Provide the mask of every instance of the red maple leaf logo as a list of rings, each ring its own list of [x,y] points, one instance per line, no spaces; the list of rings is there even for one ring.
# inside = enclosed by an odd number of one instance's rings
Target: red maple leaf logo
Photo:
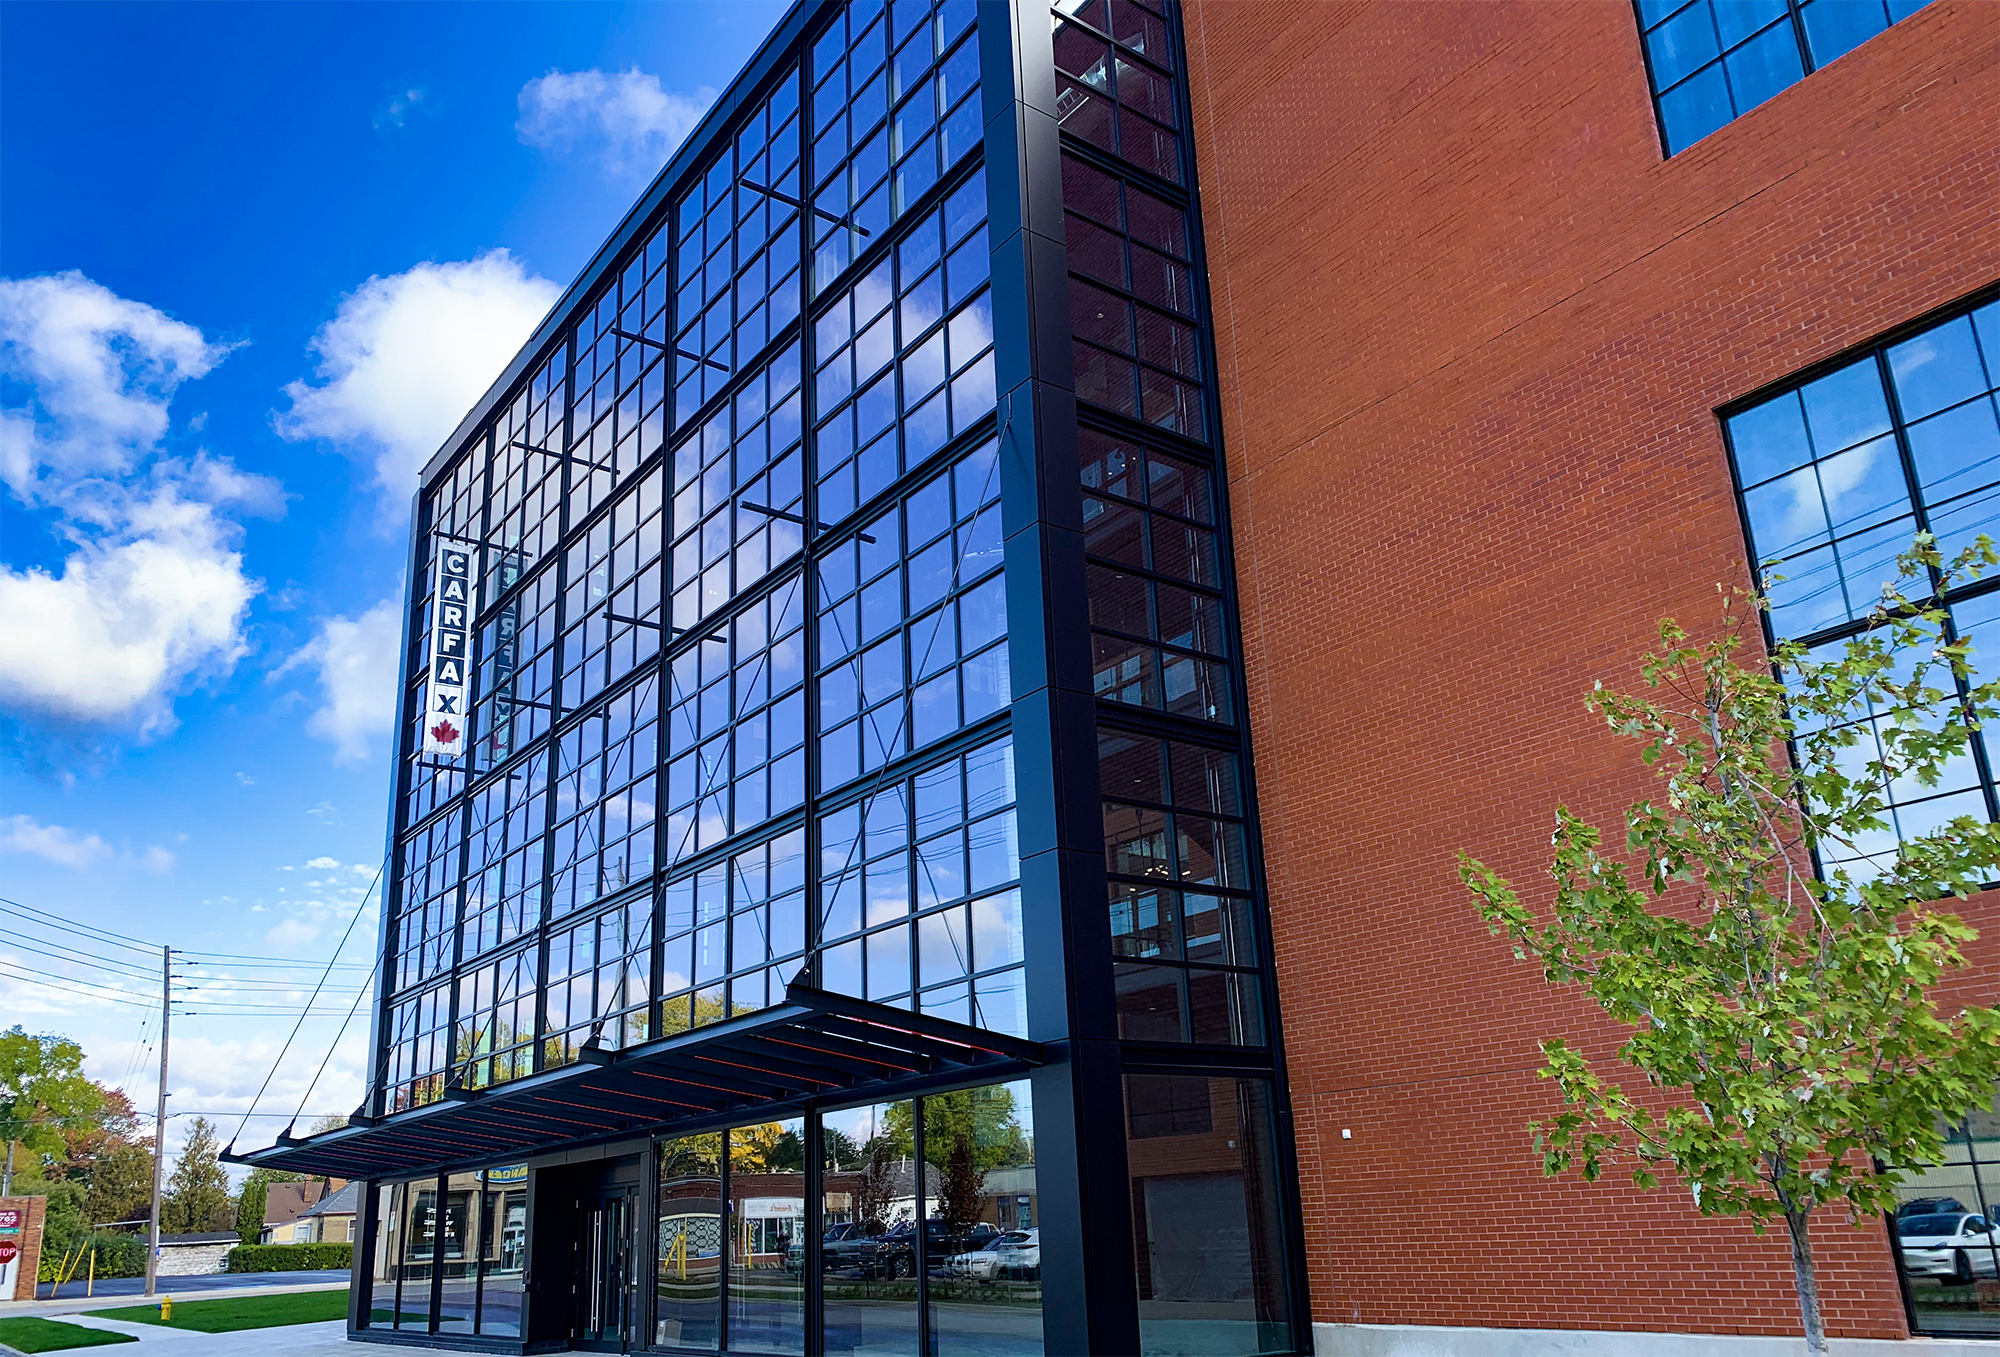
[[[441,743],[449,744],[457,741],[461,733],[448,719],[443,719],[436,725],[430,728],[430,734]]]

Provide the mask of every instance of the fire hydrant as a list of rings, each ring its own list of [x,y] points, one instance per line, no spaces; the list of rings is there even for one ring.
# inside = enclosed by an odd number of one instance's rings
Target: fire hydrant
[[[163,1323],[171,1320],[173,1303],[170,1295],[162,1298],[160,1305],[160,1316]]]

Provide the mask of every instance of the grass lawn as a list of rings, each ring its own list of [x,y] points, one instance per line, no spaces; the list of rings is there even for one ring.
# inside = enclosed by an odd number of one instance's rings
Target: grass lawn
[[[185,1302],[176,1301],[166,1327],[214,1333],[341,1319],[347,1315],[348,1289]],[[160,1324],[158,1303],[93,1311],[93,1315],[130,1322]]]
[[[22,1353],[30,1354],[138,1341],[130,1336],[95,1330],[35,1317],[12,1317],[0,1319],[0,1343]]]

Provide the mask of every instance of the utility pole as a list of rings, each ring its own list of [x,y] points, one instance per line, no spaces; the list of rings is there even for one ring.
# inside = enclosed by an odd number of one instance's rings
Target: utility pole
[[[160,1038],[160,1066],[156,1108],[156,1126],[155,1163],[151,1198],[150,1243],[146,1262],[144,1295],[150,1297],[155,1294],[157,1270],[160,1251],[168,1088],[169,1030],[171,1007],[171,948],[163,946],[162,999]]]

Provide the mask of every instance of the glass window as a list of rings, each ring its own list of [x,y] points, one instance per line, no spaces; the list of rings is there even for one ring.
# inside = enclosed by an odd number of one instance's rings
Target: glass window
[[[521,1335],[526,1244],[526,1187],[486,1186],[478,1219],[482,1276],[478,1330],[480,1334],[517,1337]]]
[[[915,1140],[915,1103],[906,1101],[825,1113],[822,1132],[823,1318],[825,1352],[867,1352],[914,1357],[920,1350],[917,1220],[919,1216]]]
[[[479,1172],[449,1175],[445,1183],[437,1249],[437,1265],[441,1276],[438,1333],[475,1333],[479,1295],[479,1254],[477,1245],[481,1237],[480,1211],[483,1203]]]
[[[995,402],[984,175],[975,175],[934,211],[915,223],[891,251],[815,318],[815,460],[820,518],[837,524],[993,410]]]
[[[661,1009],[663,1034],[669,1035],[734,1014],[754,1011],[783,1001],[785,988],[803,965],[805,945],[805,834],[796,828],[768,842],[753,844],[700,872],[668,882],[663,894],[662,929],[665,938]]]
[[[658,756],[658,680],[650,674],[634,686],[606,700],[559,735],[556,744],[558,778],[555,809],[558,820],[552,840],[550,914],[556,918],[652,876],[654,858],[655,778]]]
[[[1135,0],[1059,0],[1055,7],[1054,47],[1058,81],[1058,117],[1061,128],[1164,179],[1178,183],[1181,177],[1178,119],[1164,12],[1153,4]]]
[[[395,1111],[435,1102],[442,1094],[448,1057],[447,1042],[450,1013],[450,985],[441,985],[395,1004],[389,1014],[388,1106]]]
[[[818,730],[821,792],[831,791],[1006,707],[1011,698],[1008,651],[997,443],[989,442],[914,490],[817,562],[819,675]]]
[[[654,1342],[661,1345],[714,1350],[718,1343],[722,1247],[721,1136],[720,1132],[661,1141],[657,1153],[658,1174],[655,1242],[657,1257]]]
[[[1099,698],[1217,722],[1234,722],[1228,666],[1228,636],[1208,471],[1190,460],[1084,427],[1078,434],[1083,479],[1087,590],[1092,627],[1094,684]]]
[[[1195,326],[1188,213],[1159,195],[1104,173],[1074,156],[1063,157],[1063,190],[1067,233],[1072,241],[1070,298],[1075,376],[1079,399],[1198,440],[1206,439],[1202,392],[1204,368]]]
[[[429,1332],[434,1317],[432,1283],[435,1272],[439,1226],[439,1196],[437,1179],[422,1179],[406,1184],[401,1191],[401,1251],[397,1268],[397,1295],[393,1328]]]
[[[926,1097],[921,1100],[929,1197],[929,1315],[930,1351],[940,1357],[986,1357],[990,1354],[1028,1354],[1042,1351],[1039,1233],[1034,1224],[1036,1195],[1033,1110],[1027,1080]]]
[[[672,622],[675,633],[685,633],[797,555],[803,545],[800,356],[796,344],[776,357],[674,449],[672,472]]]
[[[797,1354],[804,1351],[805,1122],[801,1117],[729,1131],[729,1256],[728,1345],[732,1351]]]
[[[800,263],[801,137],[796,76],[788,73],[673,211],[678,230],[677,259],[672,273],[676,293],[673,351],[676,422],[686,422],[798,315],[801,294]],[[647,287],[646,310],[665,306],[667,289]],[[663,313],[658,318],[656,336],[666,329]]]
[[[1002,739],[913,775],[821,819],[818,984],[824,988],[1007,1033],[1025,1035],[1021,972],[1023,945],[1011,739]]]
[[[1292,1351],[1293,1345],[1268,1084],[1259,1080],[1186,1075],[1132,1074],[1125,1076],[1128,1144],[1142,1354],[1254,1354]]]
[[[1668,155],[1680,151],[1920,8],[1927,0],[1690,0],[1638,0],[1639,20]]]
[[[1731,414],[1724,422],[1742,496],[1751,549],[1765,571],[1771,629],[1778,637],[1805,641],[1816,658],[1829,658],[1864,629],[1884,583],[1897,578],[1896,559],[1920,529],[1932,532],[1947,559],[2000,523],[2000,302],[1987,302]],[[1963,813],[1990,819],[1989,789],[1982,787],[1977,764],[1969,754],[1952,761],[1933,787],[1906,779],[1886,786],[1889,828],[1857,843],[1852,856],[1822,861],[1867,876],[1876,857],[1893,853],[1896,843]],[[1956,586],[1946,597],[1953,630],[1975,641],[1975,663],[1985,669],[2000,650],[2000,597],[1993,579]],[[1881,753],[1869,731],[1847,754],[1850,776]],[[1870,710],[1858,720],[1872,729],[1897,716]],[[1990,769],[1996,736],[1983,734]]]
[[[538,951],[531,946],[460,973],[454,1055],[462,1065],[465,1086],[475,1090],[533,1073]]]
[[[802,577],[795,575],[724,623],[702,631],[699,644],[682,651],[670,664],[664,787],[664,865],[670,867],[800,806],[805,797],[804,620]]]
[[[1099,748],[1117,1008],[1121,1035],[1128,1040],[1250,1045],[1264,1044],[1253,897],[1250,888],[1237,755],[1226,750],[1100,728]]]
[[[1918,1333],[1981,1332],[1976,1284],[2000,1275],[2000,1240],[1991,1235],[1988,1222],[2000,1202],[2000,1117],[1983,1108],[1947,1130],[1943,1162],[1909,1169],[1895,1191],[1899,1200],[1894,1223],[1901,1266],[1907,1279]]]
[[[476,788],[471,797],[466,899],[461,927],[463,958],[469,960],[515,939],[540,923],[543,909],[547,842],[547,747],[543,746]]]
[[[902,0],[899,4],[845,7],[815,43],[812,82],[814,290],[821,293],[981,140],[982,124],[978,90],[979,60],[972,0]]]
[[[614,1051],[646,1040],[652,929],[651,896],[643,896],[549,935],[544,993],[544,1069],[574,1062],[581,1047],[589,1043]]]

